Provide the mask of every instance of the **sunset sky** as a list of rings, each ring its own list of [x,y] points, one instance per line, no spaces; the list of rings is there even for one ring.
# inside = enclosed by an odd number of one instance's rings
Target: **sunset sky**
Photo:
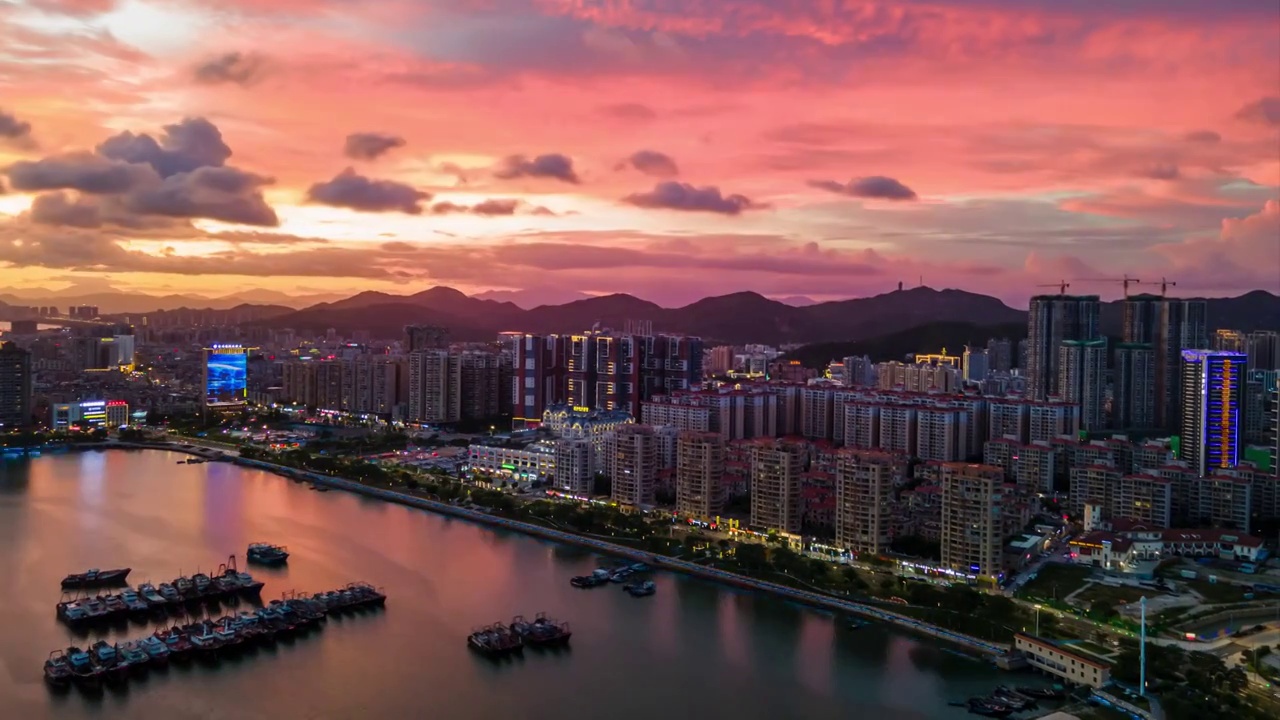
[[[406,294],[430,287],[633,294],[668,305],[735,291],[829,299],[877,294],[905,282],[986,292],[1020,304],[1042,284],[1075,278],[1072,290],[1118,297],[1120,285],[1082,279],[1130,276],[1177,280],[1179,294],[1228,295],[1259,287],[1280,293],[1280,5],[1270,0],[140,0],[0,0],[0,289],[92,287],[221,295],[248,286],[298,293],[374,289]]]

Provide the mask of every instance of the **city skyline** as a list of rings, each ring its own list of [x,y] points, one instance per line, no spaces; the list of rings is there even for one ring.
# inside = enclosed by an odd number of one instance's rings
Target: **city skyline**
[[[190,3],[153,0],[29,2],[9,2],[0,35],[0,184],[0,286],[14,291],[111,285],[132,292],[226,294],[247,286],[298,294],[376,289],[401,295],[441,284],[473,294],[488,290],[633,294],[669,306],[740,290],[824,300],[879,294],[902,282],[987,292],[1017,307],[1059,278],[1170,277],[1181,295],[1235,295],[1253,287],[1280,292],[1280,33],[1276,9],[1263,3],[1132,2],[1124,6],[988,0],[825,5],[764,0],[705,0],[677,5],[641,0],[600,5],[571,2],[377,2],[356,5],[310,0],[261,7],[237,1],[214,11]],[[1119,286],[1082,283],[1071,292],[1117,297]]]

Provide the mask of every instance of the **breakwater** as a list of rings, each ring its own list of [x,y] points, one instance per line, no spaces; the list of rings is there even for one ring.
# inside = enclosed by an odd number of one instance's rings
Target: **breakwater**
[[[743,589],[769,593],[814,608],[863,616],[954,644],[984,656],[999,656],[1008,652],[1009,646],[946,630],[903,615],[875,607],[723,571],[674,558],[657,555],[593,538],[560,531],[542,526],[501,517],[485,512],[390,490],[372,487],[356,482],[256,460],[236,457],[235,462],[243,466],[256,468],[322,485],[529,535],[556,542],[584,547],[598,552],[679,572]]]

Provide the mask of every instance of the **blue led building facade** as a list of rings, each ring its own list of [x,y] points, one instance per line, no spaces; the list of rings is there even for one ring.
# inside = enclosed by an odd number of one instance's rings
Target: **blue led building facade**
[[[1232,467],[1238,463],[1241,446],[1242,422],[1241,409],[1246,371],[1247,355],[1237,352],[1198,350],[1182,350],[1182,410],[1181,459],[1201,476],[1206,476],[1218,469]]]

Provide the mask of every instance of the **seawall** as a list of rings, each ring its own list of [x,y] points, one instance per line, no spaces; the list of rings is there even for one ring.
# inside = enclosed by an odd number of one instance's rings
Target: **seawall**
[[[255,460],[235,458],[237,464],[264,470],[326,486],[517,532],[552,541],[587,548],[598,552],[744,589],[768,593],[815,608],[859,615],[952,643],[983,656],[997,656],[1009,651],[1009,646],[950,631],[886,610],[748,577],[587,537],[497,516],[484,512],[384,489],[371,487],[355,482]]]

